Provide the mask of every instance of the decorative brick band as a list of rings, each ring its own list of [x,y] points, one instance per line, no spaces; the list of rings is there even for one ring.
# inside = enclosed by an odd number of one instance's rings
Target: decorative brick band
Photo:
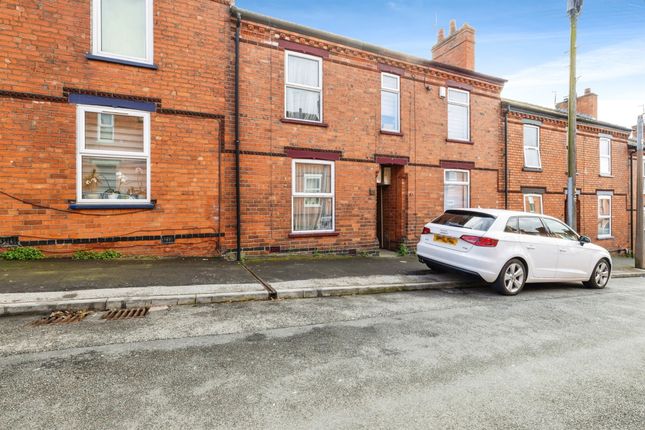
[[[473,162],[460,161],[448,160],[440,160],[440,167],[447,169],[454,169],[471,170],[475,168],[475,163]]]
[[[67,103],[67,97],[54,96],[34,93],[26,92],[9,91],[5,90],[0,90],[0,97],[7,98],[11,98],[27,100],[31,100],[44,101],[56,103]]]
[[[342,153],[341,151],[326,151],[307,149],[285,147],[285,152],[286,156],[291,158],[312,159],[332,161],[340,160]]]
[[[328,51],[323,49],[311,46],[305,45],[290,41],[280,39],[278,42],[278,46],[283,49],[306,54],[316,56],[323,58],[329,58],[330,55]]]
[[[453,80],[447,80],[446,82],[446,86],[449,87],[460,89],[467,91],[471,91],[473,90],[473,86],[460,82]]]
[[[181,110],[166,108],[158,108],[157,113],[161,114],[189,116],[205,118],[214,119],[224,119],[224,115],[218,114],[208,113],[202,112]]]

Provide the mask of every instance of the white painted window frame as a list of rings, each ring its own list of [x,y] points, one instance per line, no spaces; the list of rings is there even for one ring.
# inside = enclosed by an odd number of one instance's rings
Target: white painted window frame
[[[450,116],[447,113],[447,119],[448,139],[450,140],[463,141],[467,142],[471,140],[470,117],[470,91],[449,87],[447,89],[447,101],[448,105],[464,106],[467,108],[466,119],[467,131],[466,135],[467,135],[466,139],[463,139],[450,136],[449,131]],[[452,101],[450,96],[452,92],[463,93],[468,96],[468,102],[464,103]],[[449,110],[446,111],[449,112]]]
[[[541,162],[540,133],[541,131],[539,126],[528,124],[523,124],[523,134],[524,156],[524,167],[538,169],[542,168]],[[527,146],[526,141],[526,132],[527,128],[535,129],[537,132],[537,146],[535,147]],[[538,165],[529,165],[527,161],[528,160],[526,155],[528,151],[536,151],[538,156]]]
[[[447,210],[446,203],[446,185],[465,185],[467,192],[467,204],[469,208],[471,206],[471,202],[470,171],[461,169],[445,169],[444,172],[444,210]],[[447,178],[449,172],[453,172],[466,173],[467,177],[467,181],[449,181]]]
[[[601,220],[605,219],[609,219],[609,234],[600,234],[599,227],[597,230],[597,235],[599,239],[606,239],[612,237],[612,195],[597,195],[598,201],[597,207],[598,221],[598,225]],[[601,200],[609,200],[609,215],[601,215]]]
[[[612,150],[611,139],[603,136],[599,138],[599,171],[600,175],[605,176],[611,176],[612,172]],[[609,154],[604,155],[602,152],[602,147],[603,141],[608,142]],[[608,160],[609,171],[602,171],[602,165],[601,160],[606,159]]]
[[[77,105],[76,128],[77,141],[76,168],[76,185],[77,203],[82,203],[103,204],[111,206],[121,204],[126,205],[136,203],[150,203],[151,199],[151,174],[150,139],[150,113],[144,111],[89,105]],[[82,160],[83,156],[119,159],[133,159],[146,160],[146,188],[147,194],[145,200],[139,198],[135,201],[127,199],[83,199],[82,194],[83,175],[82,168]],[[98,114],[103,113],[134,116],[143,118],[143,135],[144,139],[142,152],[120,151],[111,151],[92,149],[86,149],[85,140],[85,112],[90,112]]]
[[[323,66],[322,68],[323,61],[322,57],[301,53],[293,51],[285,50],[284,65],[285,84],[284,87],[284,108],[283,115],[285,119],[315,123],[323,123],[324,114],[323,113],[324,109],[323,94]],[[316,121],[296,118],[287,117],[287,89],[289,88],[300,89],[310,91],[317,91],[320,95],[320,120]],[[318,87],[314,87],[306,85],[293,83],[289,83],[289,69],[288,64],[290,56],[299,57],[311,60],[318,61],[319,85]]]
[[[397,121],[397,125],[396,129],[389,129],[383,128],[383,106],[381,106],[381,130],[387,132],[400,133],[401,129],[401,94],[400,96],[401,89],[400,76],[391,73],[383,72],[381,74],[381,94],[384,92],[390,93],[396,95],[397,107],[396,105]],[[397,83],[397,88],[393,89],[385,87],[384,82],[384,78],[385,76],[396,79]]]
[[[336,211],[335,206],[335,165],[334,161],[302,159],[292,159],[292,196],[291,219],[291,230],[293,234],[301,234],[324,233],[335,232],[335,226]],[[332,225],[330,230],[295,230],[293,213],[294,215],[294,206],[295,198],[323,198],[331,198],[332,212]],[[299,164],[308,164],[329,165],[331,174],[331,193],[316,193],[298,192],[296,191],[297,187],[296,166]],[[320,205],[314,207],[319,207]]]
[[[153,0],[145,0],[146,4],[146,57],[134,57],[122,55],[101,50],[101,4],[103,0],[92,0],[92,54],[98,56],[152,65],[154,53],[154,29]]]
[[[529,212],[527,204],[527,198],[531,197],[534,198],[539,198],[540,204],[540,212],[534,214],[538,215],[542,215],[544,214],[543,205],[543,196],[540,194],[530,193],[523,194],[524,213],[525,212]]]

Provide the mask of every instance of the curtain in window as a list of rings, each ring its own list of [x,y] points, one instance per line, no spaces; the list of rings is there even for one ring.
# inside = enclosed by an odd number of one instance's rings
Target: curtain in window
[[[319,62],[311,59],[290,55],[288,56],[288,83],[292,84],[303,85],[311,87],[319,87]]]
[[[293,231],[302,231],[333,230],[333,202],[331,186],[331,165],[297,163],[295,169],[295,185],[293,201]],[[314,192],[312,185],[318,183],[317,178],[320,178],[320,191]],[[309,187],[305,186],[308,179]]]
[[[320,92],[287,87],[287,96],[286,105],[287,103],[286,115],[288,118],[292,118],[313,121],[320,121]]]
[[[146,59],[146,0],[101,0],[101,51],[129,57]]]
[[[382,90],[381,95],[382,122],[381,129],[384,130],[399,130],[399,106],[398,94]]]
[[[454,104],[448,104],[448,135],[450,139],[469,140],[468,131],[469,124],[468,123],[468,107]]]

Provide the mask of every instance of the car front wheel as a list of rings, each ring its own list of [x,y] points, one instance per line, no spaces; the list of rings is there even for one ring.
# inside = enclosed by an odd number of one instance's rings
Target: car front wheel
[[[601,259],[596,265],[588,282],[583,282],[584,287],[588,288],[599,289],[605,288],[610,278],[611,270],[609,263],[606,259]]]
[[[519,259],[512,259],[506,263],[493,285],[497,292],[504,295],[516,295],[522,290],[526,282],[527,272],[524,264]]]

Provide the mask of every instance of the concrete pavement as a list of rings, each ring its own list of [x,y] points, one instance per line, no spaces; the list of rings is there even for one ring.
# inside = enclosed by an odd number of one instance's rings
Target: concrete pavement
[[[461,275],[433,273],[414,256],[400,257],[390,253],[390,257],[302,257],[254,260],[241,264],[220,259],[190,258],[174,259],[98,261],[49,260],[30,262],[0,262],[0,316],[27,313],[45,313],[60,309],[84,309],[101,310],[142,306],[187,305],[283,298],[298,298],[366,294],[482,285],[481,281]],[[645,276],[645,272],[629,268],[629,260],[616,258],[613,278]]]
[[[500,297],[486,288],[451,289],[313,300],[256,302],[156,310],[144,319],[108,322],[93,317],[75,325],[31,327],[32,317],[7,317],[0,320],[0,428],[248,428],[330,428],[615,429],[641,429],[645,418],[645,291],[642,279],[615,280],[604,290],[588,290],[572,285],[529,285],[519,297]]]

